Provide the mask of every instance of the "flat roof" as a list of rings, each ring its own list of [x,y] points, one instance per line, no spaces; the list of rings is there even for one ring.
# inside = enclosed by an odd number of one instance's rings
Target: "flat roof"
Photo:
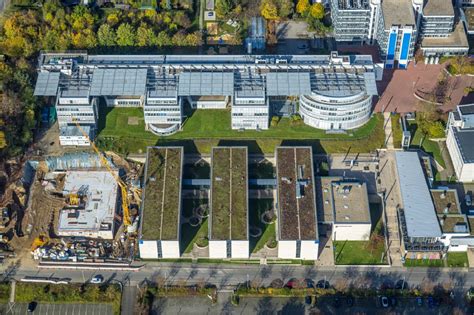
[[[460,152],[463,159],[464,163],[474,163],[474,128],[469,128],[461,129],[456,127],[452,127],[453,133],[457,143]]]
[[[236,97],[245,98],[257,97],[261,98],[265,98],[265,81],[263,76],[259,75],[248,75],[236,74],[235,81],[235,86],[234,88]]]
[[[467,28],[468,31],[474,31],[474,8],[471,8],[467,7],[469,8],[464,8],[464,12],[466,20]]]
[[[118,186],[116,180],[109,171],[103,170],[81,170],[79,171],[67,171],[64,181],[63,195],[67,195],[73,193],[77,193],[80,189],[85,196],[83,199],[85,205],[77,209],[70,207],[65,208],[59,212],[58,234],[61,235],[65,233],[84,232],[98,232],[101,230],[112,230],[117,203]]]
[[[460,111],[462,115],[469,115],[474,114],[474,104],[466,104],[464,105],[458,105],[457,107],[459,111]]]
[[[469,49],[469,45],[467,37],[462,22],[458,22],[453,31],[449,35],[448,37],[427,37],[423,38],[421,46],[425,49],[432,47],[436,48],[441,47],[448,47],[452,48],[457,47],[465,48]]]
[[[179,228],[181,211],[181,195],[183,159],[183,147],[148,147],[145,171],[141,221],[141,239],[148,240],[179,240]]]
[[[178,95],[183,96],[201,95],[224,96],[232,96],[234,93],[234,72],[184,72],[179,75]]]
[[[474,216],[468,216],[467,218],[469,223],[470,231],[471,235],[474,235]]]
[[[91,96],[113,95],[114,96],[138,96],[145,95],[147,75],[147,69],[138,68],[116,69],[109,69],[99,68],[94,70],[92,77],[90,93]]]
[[[248,240],[248,178],[247,147],[212,147],[210,208],[211,212],[211,223],[209,231],[209,240]]]
[[[402,25],[400,26],[410,25],[415,26],[415,18],[412,5],[410,0],[383,0],[382,3],[382,11],[386,30],[390,29],[394,25]]]
[[[396,163],[402,200],[407,230],[408,237],[441,237],[441,231],[428,187],[424,175],[417,152],[396,152]]]
[[[340,180],[342,181],[334,181],[331,183],[331,187],[333,202],[334,222],[339,224],[344,223],[371,223],[369,202],[366,183],[355,181]]]
[[[278,208],[279,240],[318,240],[317,220],[315,194],[315,183],[313,169],[313,160],[311,147],[277,147],[275,152],[277,166]]]
[[[356,95],[364,92],[368,95],[377,95],[377,91],[375,79],[375,73],[370,73],[368,72],[361,75],[346,73],[319,73],[314,75],[311,81],[311,87],[313,92],[326,96],[333,97],[344,97]]]
[[[440,224],[442,232],[445,233],[469,233],[469,228],[466,216],[461,214],[451,214],[446,215],[438,215],[439,224]]]
[[[60,136],[72,136],[79,137],[77,136],[83,137],[83,133],[82,132],[77,126],[73,125],[70,125],[66,126],[60,126],[59,128]],[[86,125],[82,125],[81,127],[83,131],[87,134],[92,138],[91,131],[91,127]]]
[[[310,76],[309,72],[271,72],[266,74],[267,88],[267,95],[272,96],[286,96],[306,94],[311,94],[311,89]]]
[[[428,0],[423,9],[423,15],[436,16],[454,16],[454,9],[451,1],[447,0]]]
[[[459,204],[458,197],[456,189],[450,189],[446,190],[442,189],[432,189],[430,190],[433,201],[435,207],[436,213],[441,214],[461,214],[461,209]]]
[[[34,93],[35,96],[56,96],[59,84],[60,76],[60,72],[39,72],[36,83]]]

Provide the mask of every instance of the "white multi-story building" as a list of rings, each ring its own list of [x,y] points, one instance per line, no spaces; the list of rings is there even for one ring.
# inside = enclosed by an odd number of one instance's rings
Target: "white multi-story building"
[[[446,143],[454,168],[458,180],[462,182],[474,182],[474,104],[470,104],[468,105],[461,105],[457,106],[456,110],[449,114],[447,132],[447,138]]]
[[[359,127],[370,118],[372,96],[378,94],[374,82],[383,78],[369,55],[339,56],[336,51],[328,55],[294,55],[270,56],[262,55],[204,56],[158,55],[152,56],[134,55],[122,56],[75,54],[41,54],[40,59],[40,71],[35,90],[36,96],[56,97],[58,119],[61,127],[68,126],[60,134],[68,135],[69,139],[63,137],[62,144],[88,144],[86,137],[80,139],[80,133],[72,127],[68,117],[74,117],[80,125],[90,129],[90,136],[92,140],[97,129],[98,103],[111,107],[137,107],[143,109],[146,129],[163,137],[179,131],[185,118],[183,108],[187,102],[192,109],[231,109],[232,129],[268,130],[271,115],[289,115],[295,113],[295,100],[300,99],[299,113],[308,125],[325,129],[349,129]]]

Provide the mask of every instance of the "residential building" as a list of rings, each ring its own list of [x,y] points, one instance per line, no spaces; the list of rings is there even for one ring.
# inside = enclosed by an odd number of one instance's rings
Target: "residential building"
[[[456,6],[459,7],[473,7],[474,5],[474,0],[455,0]]]
[[[377,20],[379,16],[380,5],[381,1],[379,0],[331,0],[331,15],[334,29],[335,41],[342,42],[364,44],[372,43],[377,25]]]
[[[248,186],[248,174],[247,147],[213,147],[212,152],[211,179],[210,202],[209,243],[209,257],[222,259],[231,258],[240,258],[245,259],[250,257],[249,238]]]
[[[316,208],[315,182],[314,177],[312,147],[277,147],[275,152],[276,160],[278,208],[278,258],[315,260],[318,258],[319,242]]]
[[[419,32],[420,47],[425,57],[425,63],[438,63],[440,57],[447,55],[464,55],[468,53],[469,45],[463,24],[459,19],[459,14],[455,14],[455,10],[451,1],[439,0],[428,0],[425,4],[421,12],[422,20]]]
[[[474,104],[470,104],[468,105],[461,105],[457,106],[456,110],[449,114],[447,130],[447,138],[446,143],[454,168],[457,177],[460,182],[474,182]]]
[[[286,116],[296,113],[294,101],[300,99],[300,114],[308,125],[323,129],[350,129],[359,127],[370,118],[372,97],[377,94],[375,81],[382,79],[382,73],[373,62],[370,55],[357,55],[339,56],[336,51],[328,55],[289,55],[277,56],[255,55],[221,55],[217,56],[197,55],[193,56],[183,55],[90,55],[83,53],[45,53],[40,56],[39,73],[34,95],[53,99],[56,104],[63,145],[88,145],[88,141],[76,127],[76,123],[89,132],[89,138],[93,139],[97,132],[98,110],[99,103],[112,107],[130,107],[143,108],[146,129],[160,136],[170,135],[180,130],[184,119],[184,107],[187,103],[193,109],[231,109],[232,129],[268,129],[271,115]]]
[[[114,221],[118,204],[118,185],[113,175],[108,170],[90,170],[84,169],[80,170],[69,171],[65,172],[63,194],[66,200],[66,205],[60,210],[58,221],[57,232],[59,236],[70,236],[109,239],[114,239],[115,227]]]
[[[142,197],[140,228],[139,229],[139,249],[140,257],[144,259],[179,258],[181,255],[180,245],[181,217],[181,202],[182,180],[184,158],[183,147],[149,147],[147,150],[147,157],[145,166],[144,187]]]
[[[375,36],[380,52],[381,56],[386,68],[407,68],[409,61],[414,57],[414,48],[417,36],[417,30],[413,5],[411,0],[383,0],[381,6],[382,8],[379,13],[378,23]]]
[[[370,237],[372,226],[367,188],[366,183],[354,179],[350,179],[339,177],[320,177],[321,186],[320,199],[318,201],[319,207],[322,212],[324,219],[323,223],[328,223],[332,225],[332,239],[335,241],[341,240],[346,241],[367,241]],[[318,216],[319,221],[322,222],[322,217]]]

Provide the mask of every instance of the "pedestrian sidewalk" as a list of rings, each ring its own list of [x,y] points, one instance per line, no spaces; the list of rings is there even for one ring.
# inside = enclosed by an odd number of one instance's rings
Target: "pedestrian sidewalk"
[[[391,113],[389,112],[384,112],[384,121],[385,141],[386,147],[388,150],[392,150],[394,149],[393,140],[393,133],[391,119]]]

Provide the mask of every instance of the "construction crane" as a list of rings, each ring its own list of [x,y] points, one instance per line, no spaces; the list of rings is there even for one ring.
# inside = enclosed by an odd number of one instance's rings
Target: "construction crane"
[[[127,227],[132,226],[132,219],[130,215],[128,194],[126,185],[123,181],[112,169],[106,157],[100,151],[94,143],[89,137],[89,136],[82,128],[77,121],[73,119],[74,122],[84,137],[88,139],[93,149],[99,157],[100,162],[114,178],[119,186],[121,191],[123,215],[123,224]]]

